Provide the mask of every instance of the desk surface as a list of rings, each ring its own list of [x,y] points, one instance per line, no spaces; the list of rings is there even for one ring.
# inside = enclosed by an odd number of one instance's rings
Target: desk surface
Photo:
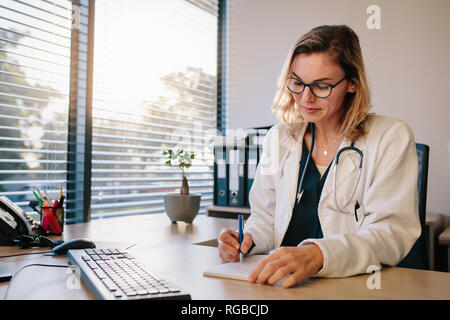
[[[210,245],[199,245],[198,243],[213,243],[222,228],[237,228],[237,220],[197,216],[193,224],[182,223],[172,224],[165,214],[137,216],[95,220],[89,223],[65,226],[64,240],[84,237],[92,240],[100,247],[118,247],[123,248],[137,244],[128,250],[152,269],[176,283],[188,291],[194,299],[373,299],[450,299],[450,273],[402,268],[384,268],[381,272],[381,289],[368,289],[367,282],[371,275],[367,274],[345,278],[315,278],[302,282],[291,288],[283,289],[278,283],[274,286],[247,283],[243,281],[204,277],[202,271],[221,262],[217,248]],[[8,299],[93,299],[83,283],[79,289],[69,289],[70,274],[63,268],[32,267],[23,270],[12,282],[8,295]],[[68,258],[38,255],[32,255],[1,258],[13,274],[23,266],[34,263],[55,264],[66,264]],[[49,248],[21,250],[15,247],[0,247],[0,256],[29,252],[49,251]],[[3,298],[9,283],[0,283],[0,300]]]

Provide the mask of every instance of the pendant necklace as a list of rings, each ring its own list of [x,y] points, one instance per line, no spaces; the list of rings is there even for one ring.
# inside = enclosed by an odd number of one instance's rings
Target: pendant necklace
[[[323,154],[325,156],[327,156],[328,152],[328,150],[330,146],[331,145],[335,142],[336,142],[339,137],[338,135],[334,140],[330,142],[326,148],[324,149]]]

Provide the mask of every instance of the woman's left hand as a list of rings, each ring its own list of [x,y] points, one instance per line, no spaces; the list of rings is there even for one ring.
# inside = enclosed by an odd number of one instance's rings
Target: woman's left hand
[[[301,281],[309,278],[318,272],[323,265],[323,256],[319,247],[313,243],[296,247],[282,247],[278,249],[261,261],[249,277],[249,282],[258,282],[262,284],[266,283],[272,285],[282,279],[286,276],[290,275],[287,279],[282,282],[282,286],[286,288],[292,286]]]

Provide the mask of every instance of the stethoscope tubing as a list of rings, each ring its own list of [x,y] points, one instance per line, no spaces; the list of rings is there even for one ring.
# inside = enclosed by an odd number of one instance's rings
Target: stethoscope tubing
[[[334,200],[337,210],[342,212],[350,203],[355,193],[361,177],[362,173],[363,158],[363,154],[361,150],[355,147],[353,142],[350,146],[342,148],[338,152],[335,157],[334,175],[333,186]],[[360,157],[360,162],[358,170],[358,174],[356,182],[352,192],[349,199],[342,208],[338,204],[336,193],[337,171],[340,155],[346,151],[355,151]],[[297,202],[298,204],[303,194],[303,182],[306,171],[314,148],[315,134],[314,123],[310,123],[312,136],[311,143],[311,147],[308,153],[306,161],[300,180],[297,191]]]
[[[308,153],[305,166],[303,169],[303,171],[300,180],[297,192],[297,203],[299,203],[303,193],[303,189],[302,189],[304,177],[306,172],[306,169],[308,166],[311,156],[314,147],[315,137],[315,133],[314,124],[312,123],[310,124],[311,128],[311,131],[312,135],[310,151]]]
[[[360,180],[361,175],[362,173],[363,155],[362,151],[355,147],[353,142],[351,146],[342,148],[343,149],[339,150],[336,156],[336,161],[334,169],[334,176],[333,187],[334,199],[335,205],[337,210],[343,212],[343,211],[350,203],[355,193]],[[358,170],[358,174],[356,182],[349,199],[346,204],[342,207],[339,206],[337,199],[336,192],[337,170],[339,159],[341,153],[347,151],[353,151],[357,152],[360,157],[360,162]]]

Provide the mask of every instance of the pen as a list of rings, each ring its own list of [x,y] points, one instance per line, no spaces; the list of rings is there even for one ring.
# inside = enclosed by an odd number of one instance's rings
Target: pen
[[[243,216],[244,215],[240,214],[238,216],[239,229],[239,233],[238,240],[240,245],[242,244],[243,238]],[[240,248],[239,249],[239,257],[240,263],[243,263],[243,254]]]
[[[53,203],[51,199],[46,190],[44,190],[44,198],[45,196],[48,200],[51,206],[53,206]]]
[[[40,198],[43,199],[42,193],[40,191],[38,187],[36,187],[36,191],[38,192]]]
[[[63,204],[65,197],[63,194],[60,198],[59,203],[59,207],[63,207]]]
[[[47,196],[43,196],[38,187],[36,187],[36,190],[38,193],[44,204],[46,206],[52,207],[51,203],[49,201],[46,197]]]
[[[35,197],[39,203],[41,207],[42,207],[44,203],[43,202],[38,196],[34,190],[32,191]]]
[[[63,207],[63,204],[65,197],[63,193],[63,185],[61,182],[60,189],[60,194],[59,207]]]

